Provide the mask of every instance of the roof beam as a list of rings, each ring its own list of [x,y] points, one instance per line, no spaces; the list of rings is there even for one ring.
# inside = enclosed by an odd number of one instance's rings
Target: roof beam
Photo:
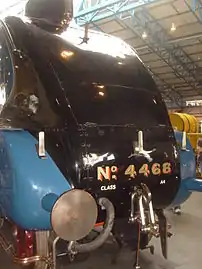
[[[179,38],[171,39],[170,40],[166,42],[165,46],[167,47],[168,45],[168,48],[170,44],[180,43],[181,42],[189,40],[197,39],[202,37],[202,33],[198,34],[184,36]],[[135,47],[135,49],[140,51],[141,50],[148,49],[148,46],[147,45],[143,45],[145,46]],[[191,45],[187,45],[181,46],[183,45],[179,46],[182,48],[182,47],[193,46]],[[154,48],[156,45],[157,44],[153,44]],[[113,36],[113,33],[112,34]]]
[[[122,25],[125,24],[125,28],[128,28],[141,38],[142,38],[142,34],[145,30],[148,36],[144,40],[144,41],[153,53],[157,54],[162,60],[172,68],[175,73],[177,77],[182,79],[189,85],[194,89],[198,90],[198,87],[200,83],[198,72],[198,67],[190,58],[179,46],[172,44],[167,45],[167,42],[170,38],[166,31],[149,13],[145,8],[140,12],[136,13],[133,9],[133,11],[128,12],[131,16],[129,19],[122,21],[120,16],[115,15],[116,18],[118,18]],[[155,47],[153,46],[154,42],[156,45]],[[200,90],[200,95],[202,92]]]
[[[178,107],[182,107],[183,105],[183,98],[181,94],[176,90],[172,88],[169,84],[167,84],[165,80],[161,78],[158,74],[154,73],[151,69],[147,67],[147,68],[151,74],[157,85],[159,81],[161,83],[164,85],[162,90],[159,86],[162,95],[164,99],[165,100],[169,100],[169,102],[174,103]]]
[[[198,90],[199,81],[197,79],[198,74],[197,73],[198,67],[186,53],[178,46],[176,46],[170,42],[169,46],[166,41],[170,41],[170,37],[159,23],[154,21],[154,20],[144,7],[152,3],[156,2],[160,2],[160,0],[144,0],[132,1],[106,0],[104,1],[98,1],[92,8],[92,6],[84,10],[80,10],[75,16],[75,21],[81,26],[87,23],[92,23],[95,27],[96,22],[108,18],[114,18],[118,19],[125,28],[128,27],[137,35],[141,37],[142,33],[146,28],[147,33],[148,31],[149,37],[145,42],[152,52],[157,54],[162,60],[172,68],[175,73],[177,77],[183,79],[187,85],[196,90]],[[167,84],[164,80],[160,79],[164,84],[166,89],[170,88],[170,92],[174,93],[178,100],[178,103],[181,103],[180,98],[181,100],[182,96],[177,90],[175,91],[172,86]],[[122,17],[123,13],[125,16],[127,12],[129,16],[129,19],[123,21]],[[141,12],[136,13],[137,8],[140,8]],[[158,77],[153,73],[153,74],[159,82],[159,75]]]
[[[120,24],[121,24],[125,27],[129,27],[135,34],[137,34],[134,30],[132,24],[132,27],[127,24],[127,26],[122,19],[122,14],[126,12],[126,11],[130,12],[129,11],[133,12],[134,8],[141,7],[149,3],[158,1],[160,0],[140,0],[142,1],[137,1],[134,3],[126,4],[130,1],[124,1],[126,2],[121,1],[122,5],[118,7],[111,9],[110,14],[102,13],[102,19],[103,19],[109,16],[110,17],[114,17],[118,19]],[[182,96],[177,90],[173,89],[171,85],[167,84],[165,80],[164,80],[158,75],[153,72],[148,68],[154,79],[157,83],[160,82],[164,85],[163,89],[161,91],[163,97],[171,102],[175,103],[178,107],[182,107]],[[78,16],[77,14],[76,19],[77,17],[77,21],[80,25],[84,25],[87,22],[95,25],[95,21],[100,20],[100,16],[95,18],[95,17],[88,18],[87,20],[85,16],[84,21],[78,20],[80,15]],[[104,1],[109,4],[107,5],[113,4],[111,3],[116,1]],[[97,8],[97,4],[95,7],[94,5],[94,11],[100,8]],[[89,9],[86,10],[87,14],[91,13]],[[129,13],[129,14],[131,18],[131,13]],[[104,12],[104,10],[101,11]],[[106,9],[106,4],[105,7]]]
[[[97,4],[86,9],[84,9],[85,1],[88,1],[86,0],[85,0],[81,3],[83,3],[83,10],[81,6],[79,11],[75,14],[74,18],[77,24],[81,26],[87,23],[99,21],[108,18],[112,16],[116,13],[117,15],[121,13],[139,8],[152,3],[158,2],[161,0],[124,0],[105,0],[103,1],[99,0]]]
[[[183,100],[182,102],[183,97],[178,90],[175,90],[174,88],[158,75],[156,74],[147,66],[147,69],[152,73],[153,77],[156,82],[162,82],[164,85],[164,89],[161,89],[161,92],[165,99],[165,97],[166,97],[170,100],[176,104],[180,107],[182,106]],[[137,25],[134,24],[135,21],[137,24],[137,16],[131,15],[130,19],[126,21],[127,20],[121,20],[121,14],[117,15],[115,13],[115,17],[118,21],[123,27],[128,28],[136,35],[137,35],[141,38],[142,38],[142,34],[145,29],[144,29],[139,21],[140,24],[138,24],[138,29],[138,31],[136,27],[133,26],[137,26]],[[159,54],[157,49],[156,48],[154,49],[153,45],[149,43],[148,44],[149,49],[158,55],[162,60],[168,64],[170,64],[161,56],[163,55]],[[175,71],[172,67],[171,65],[170,67]],[[160,51],[162,52],[161,48]],[[140,29],[140,33],[139,31]]]
[[[78,12],[76,14],[80,11],[85,9],[84,8],[85,0],[79,0],[77,4],[76,3],[76,7],[74,4],[74,11]]]
[[[17,1],[11,5],[6,5],[8,6],[1,10],[0,8],[0,18],[3,18],[10,15],[17,15],[21,14],[24,10],[25,5],[27,0],[21,0]]]
[[[202,22],[202,4],[200,0],[191,0],[191,4],[190,1],[186,0],[185,1],[187,4],[188,6],[189,4],[193,12],[197,14],[200,21]]]

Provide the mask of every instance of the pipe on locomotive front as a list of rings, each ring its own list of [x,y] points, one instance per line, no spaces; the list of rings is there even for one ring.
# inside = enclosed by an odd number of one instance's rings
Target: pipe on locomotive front
[[[81,253],[91,252],[97,249],[103,245],[108,238],[113,228],[115,216],[115,212],[113,204],[106,198],[100,198],[98,202],[100,206],[106,209],[106,219],[103,230],[100,233],[95,239],[88,243],[84,243],[72,242],[71,243],[69,246],[69,251],[74,254]]]

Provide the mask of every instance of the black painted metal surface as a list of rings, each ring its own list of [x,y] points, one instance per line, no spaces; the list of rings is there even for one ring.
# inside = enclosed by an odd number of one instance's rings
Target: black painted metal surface
[[[122,46],[123,50],[115,55],[108,53],[105,45],[111,46],[113,41],[108,36],[102,40],[107,43],[102,47],[94,42],[96,35],[91,33],[89,43],[85,44],[77,44],[67,39],[68,31],[77,35],[79,30],[75,29],[62,29],[52,25],[51,31],[42,21],[24,20],[13,17],[8,17],[4,26],[6,38],[10,44],[10,50],[13,58],[15,82],[12,91],[0,115],[2,124],[13,127],[27,129],[37,138],[38,130],[44,130],[46,134],[46,149],[67,179],[76,187],[86,189],[96,197],[103,196],[109,197],[116,207],[116,216],[122,218],[128,218],[130,207],[130,194],[136,185],[142,182],[146,183],[152,191],[154,207],[159,208],[164,208],[170,204],[177,193],[180,181],[179,176],[179,160],[176,150],[176,144],[165,105],[155,84],[150,75],[133,50],[125,45]],[[118,168],[116,176],[105,180],[99,180],[97,173],[98,168]],[[171,171],[155,175],[151,171],[154,164],[158,163],[162,165],[167,162],[171,163]],[[139,131],[143,131],[144,147],[144,154],[138,154],[133,146],[137,144]],[[129,165],[134,165],[137,172],[136,177],[129,178],[124,172]],[[90,159],[94,153],[97,159],[94,164],[85,164],[85,158]],[[138,172],[143,165],[147,165],[150,173]],[[109,185],[116,186],[114,190],[107,189]],[[115,40],[115,45],[120,46],[121,41]],[[108,156],[114,156],[110,160]],[[101,157],[101,161],[97,161]]]

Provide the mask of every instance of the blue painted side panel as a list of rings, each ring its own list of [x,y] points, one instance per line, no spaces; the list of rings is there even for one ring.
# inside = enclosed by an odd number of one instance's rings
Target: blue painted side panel
[[[188,180],[186,183],[186,187],[189,191],[194,192],[202,192],[202,179],[193,178],[193,179]]]
[[[186,140],[187,147],[187,151],[181,150],[182,146],[182,133],[177,131],[175,131],[175,137],[177,142],[179,146],[180,154],[180,164],[181,180],[181,184],[180,188],[176,197],[171,205],[171,207],[182,204],[183,203],[189,198],[191,194],[191,190],[188,187],[188,183],[189,185],[191,181],[196,179],[196,168],[195,155],[193,151],[192,147],[188,138]]]
[[[40,159],[37,154],[36,149],[37,141],[28,131],[1,131],[0,134],[0,214],[8,217],[17,224],[23,228],[28,230],[32,229],[47,230],[51,228],[50,219],[50,212],[55,200],[63,193],[71,189],[71,188],[68,182],[61,173],[51,158],[47,153],[47,159]],[[192,191],[202,191],[202,181],[197,179],[196,178],[196,166],[194,153],[188,138],[187,141],[187,151],[180,150],[181,176],[181,187],[176,197],[171,206],[182,204],[188,199]],[[180,147],[182,143],[182,133],[178,132],[175,132],[176,139]]]
[[[27,131],[1,131],[0,134],[0,206],[1,214],[8,217],[17,224],[25,229],[50,229],[51,226],[50,221],[50,213],[45,210],[42,206],[42,198],[49,193],[55,194],[55,197],[59,196],[63,193],[71,188],[68,182],[61,173],[51,158],[47,153],[47,159],[40,159],[37,154],[36,149],[37,140]]]

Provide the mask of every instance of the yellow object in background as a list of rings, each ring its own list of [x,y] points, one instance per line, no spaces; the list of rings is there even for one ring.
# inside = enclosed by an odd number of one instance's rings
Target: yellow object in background
[[[195,116],[184,113],[170,113],[169,115],[171,123],[174,129],[176,129],[183,132],[184,131],[187,133],[198,133],[199,129],[199,124]]]
[[[170,120],[173,127],[173,129],[175,129],[182,132],[186,132],[187,137],[189,140],[195,153],[196,157],[196,170],[197,176],[198,178],[202,178],[202,174],[200,170],[199,172],[198,159],[199,152],[201,155],[201,150],[198,145],[198,142],[201,138],[202,140],[202,133],[198,133],[200,132],[198,131],[202,132],[201,130],[199,130],[199,123],[196,117],[195,116],[184,113],[169,113]]]
[[[195,116],[184,113],[169,113],[170,120],[173,127],[175,129],[179,131],[185,131],[187,135],[194,150],[195,152],[197,148],[197,143],[198,139],[202,137],[202,133],[199,133],[199,123],[196,117]]]
[[[202,138],[202,133],[188,133],[187,136],[191,144],[194,151],[198,150],[197,149],[197,143],[199,138]]]

